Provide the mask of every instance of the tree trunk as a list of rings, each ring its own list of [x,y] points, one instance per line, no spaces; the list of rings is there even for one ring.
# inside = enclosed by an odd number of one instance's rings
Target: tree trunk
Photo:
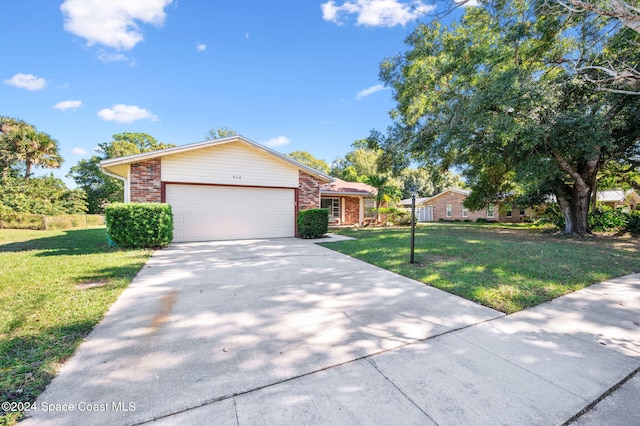
[[[565,219],[565,227],[563,231],[564,234],[577,235],[583,236],[587,234],[591,234],[591,230],[589,226],[588,216],[591,196],[591,187],[577,188],[580,185],[575,185],[570,190],[569,196],[561,195],[556,194],[557,200]]]
[[[573,234],[582,235],[591,234],[588,219],[589,210],[592,192],[596,186],[597,178],[597,173],[602,164],[597,158],[579,163],[574,167],[567,162],[559,152],[555,152],[554,155],[561,169],[570,175],[574,183],[570,186],[565,184],[556,191],[556,198],[565,218],[565,225],[564,234]]]

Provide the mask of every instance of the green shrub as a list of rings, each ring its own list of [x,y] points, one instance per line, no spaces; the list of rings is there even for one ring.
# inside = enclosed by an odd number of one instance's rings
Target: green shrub
[[[154,203],[115,203],[105,207],[105,215],[108,235],[111,240],[121,247],[132,248],[155,248],[167,246],[173,240],[173,219],[171,208],[168,204]]]
[[[301,238],[320,238],[328,232],[328,227],[329,211],[325,208],[317,208],[315,209],[311,209],[299,211],[297,218],[298,233]]]
[[[551,224],[555,225],[559,229],[564,229],[565,223],[565,219],[563,214],[560,210],[557,204],[552,204],[547,207],[540,216],[535,223],[542,225]]]
[[[476,221],[476,223],[488,223],[488,220],[484,218],[477,218]]]
[[[627,226],[626,230],[634,236],[640,236],[640,210],[634,210],[628,213],[628,219]]]
[[[594,231],[609,231],[625,229],[628,221],[628,215],[621,209],[616,209],[606,206],[599,206],[589,213],[589,226]]]
[[[5,229],[22,229],[41,230],[45,229],[45,225],[42,219],[46,216],[41,215],[31,214],[17,213],[10,216],[5,216],[5,218],[2,222],[2,227]]]
[[[399,226],[411,226],[411,213],[409,212],[404,211],[400,211],[400,213],[396,218],[394,224],[398,225]],[[417,214],[414,218],[415,223],[417,223]]]
[[[407,226],[411,225],[411,213],[394,207],[385,207],[377,209],[378,213],[384,217],[386,222],[394,225],[403,226]]]
[[[63,215],[53,216],[18,213],[12,213],[5,214],[0,214],[0,229],[21,229],[44,230],[52,230],[96,227],[105,225],[105,219],[103,215],[86,215],[82,214],[74,215]]]

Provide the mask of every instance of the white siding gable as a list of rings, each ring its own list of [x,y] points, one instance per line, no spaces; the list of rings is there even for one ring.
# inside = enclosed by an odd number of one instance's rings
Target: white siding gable
[[[235,142],[162,157],[161,179],[165,182],[222,184],[230,185],[297,188],[298,184],[299,169],[240,142]]]

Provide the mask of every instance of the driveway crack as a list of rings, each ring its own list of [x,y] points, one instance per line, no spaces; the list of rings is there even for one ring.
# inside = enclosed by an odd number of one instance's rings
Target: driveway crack
[[[432,422],[437,425],[439,424],[410,397],[401,389],[388,377],[379,369],[371,357],[366,357],[365,359],[385,380],[389,383],[401,394],[409,401]]]

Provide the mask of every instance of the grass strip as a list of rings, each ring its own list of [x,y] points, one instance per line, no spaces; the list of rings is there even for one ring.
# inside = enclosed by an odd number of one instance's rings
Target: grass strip
[[[105,228],[82,230],[41,231],[21,230],[0,230],[0,341],[0,402],[32,403],[52,379],[63,362],[72,355],[77,347],[99,321],[145,263],[151,254],[151,250],[125,250],[108,247]],[[12,424],[22,417],[22,412],[0,412],[0,424]]]
[[[546,233],[539,229],[499,225],[466,223],[431,223],[417,225],[415,237],[415,264],[410,264],[410,228],[339,229],[336,233],[357,238],[357,240],[329,243],[326,247],[484,305],[508,314],[533,306],[602,281],[640,271],[640,242],[632,237],[592,236],[582,238]]]

